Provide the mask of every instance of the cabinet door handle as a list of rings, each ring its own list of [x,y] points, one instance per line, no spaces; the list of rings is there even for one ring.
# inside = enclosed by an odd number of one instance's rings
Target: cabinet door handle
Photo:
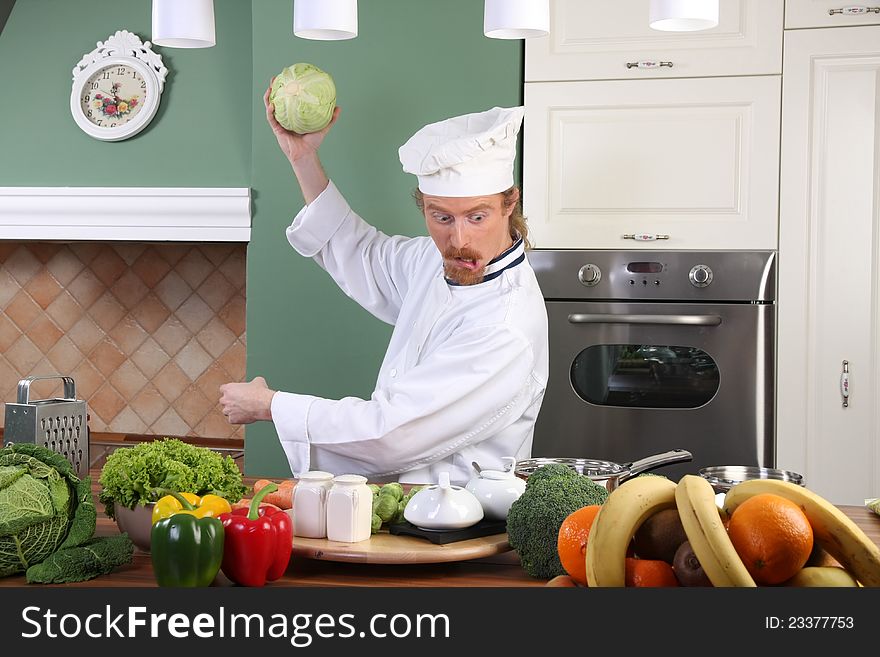
[[[847,409],[848,406],[848,400],[850,387],[849,378],[849,369],[847,360],[842,360],[842,371],[840,381],[840,389],[842,397],[842,406]]]
[[[666,67],[673,68],[673,62],[669,61],[643,60],[642,61],[632,62],[627,62],[626,65],[627,69],[635,68],[646,69],[650,69],[662,67]]]
[[[644,233],[640,234],[626,234],[622,235],[622,239],[629,239],[637,241],[646,241],[667,240],[671,237],[669,235],[657,234],[651,234]]]
[[[859,15],[869,13],[876,13],[880,14],[880,6],[876,7],[858,6],[848,6],[840,8],[828,10],[829,15],[841,14],[842,15]]]

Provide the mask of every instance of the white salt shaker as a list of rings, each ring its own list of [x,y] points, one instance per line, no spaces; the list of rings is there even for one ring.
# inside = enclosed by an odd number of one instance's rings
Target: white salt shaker
[[[326,508],[328,494],[332,486],[333,475],[327,472],[319,471],[309,471],[301,475],[297,484],[293,490],[292,512],[294,535],[311,538],[323,538],[327,536],[326,522],[327,514]]]
[[[372,491],[367,485],[367,478],[359,475],[337,475],[333,480],[333,486],[329,493],[327,504],[327,538],[333,541],[353,543],[369,539],[371,535],[372,505]]]

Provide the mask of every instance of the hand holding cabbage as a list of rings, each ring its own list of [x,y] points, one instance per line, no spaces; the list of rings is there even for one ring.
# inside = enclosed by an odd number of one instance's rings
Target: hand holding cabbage
[[[275,118],[280,125],[287,130],[299,134],[308,134],[321,131],[329,125],[333,117],[336,104],[336,90],[332,77],[314,65],[306,63],[297,63],[284,69],[273,79],[269,92],[269,102],[273,105]]]

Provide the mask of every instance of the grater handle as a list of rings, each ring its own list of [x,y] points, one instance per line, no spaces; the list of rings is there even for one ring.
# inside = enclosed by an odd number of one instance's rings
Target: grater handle
[[[74,379],[72,377],[59,375],[47,375],[43,376],[30,376],[19,381],[17,391],[18,404],[29,404],[29,389],[32,382],[38,380],[55,379],[59,378],[63,380],[64,384],[64,399],[76,400],[76,391]]]

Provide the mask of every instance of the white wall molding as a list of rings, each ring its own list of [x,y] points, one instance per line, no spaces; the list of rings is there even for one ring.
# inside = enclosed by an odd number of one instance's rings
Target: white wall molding
[[[90,187],[0,187],[0,240],[87,241],[165,241],[250,242],[251,209],[249,188],[162,188]]]

